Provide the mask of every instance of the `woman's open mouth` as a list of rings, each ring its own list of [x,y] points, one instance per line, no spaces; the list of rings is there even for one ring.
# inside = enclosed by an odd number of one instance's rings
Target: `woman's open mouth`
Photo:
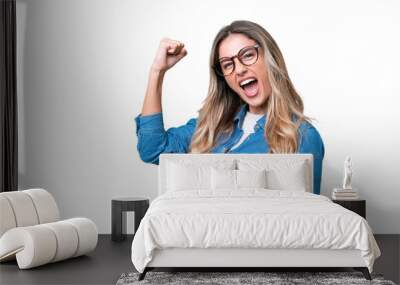
[[[259,90],[258,81],[257,79],[253,78],[242,81],[244,82],[240,84],[240,86],[244,91],[245,95],[248,97],[253,97],[257,95]]]

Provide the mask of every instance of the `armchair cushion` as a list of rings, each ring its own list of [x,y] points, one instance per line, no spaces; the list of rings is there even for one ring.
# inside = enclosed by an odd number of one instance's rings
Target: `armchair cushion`
[[[25,269],[82,255],[94,250],[97,244],[98,238],[98,233],[96,225],[90,220],[86,218],[75,218],[61,221],[60,218],[58,207],[52,195],[44,189],[29,189],[29,190],[6,192],[0,193],[0,262],[16,259],[20,269]]]
[[[90,220],[85,218],[75,218],[67,220],[32,226],[14,228],[6,232],[0,239],[0,260],[11,260],[15,255],[20,269],[26,269],[82,255],[91,251],[96,247],[98,238],[96,225]]]

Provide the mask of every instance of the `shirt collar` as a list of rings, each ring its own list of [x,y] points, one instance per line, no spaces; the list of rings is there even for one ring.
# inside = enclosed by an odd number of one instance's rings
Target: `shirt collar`
[[[234,119],[235,124],[237,122],[239,127],[241,128],[243,123],[243,121],[248,110],[248,104],[242,104],[239,109],[234,118]],[[264,115],[257,121],[257,124],[260,128],[264,129],[265,122],[266,118],[266,115]]]

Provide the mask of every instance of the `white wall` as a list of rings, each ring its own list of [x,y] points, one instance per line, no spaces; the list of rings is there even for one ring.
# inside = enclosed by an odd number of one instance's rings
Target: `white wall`
[[[323,172],[322,194],[329,196],[332,188],[341,185],[344,157],[351,154],[355,169],[353,183],[367,201],[367,218],[375,233],[400,233],[400,183],[398,174],[400,155],[398,96],[400,89],[398,81],[400,61],[399,16],[400,3],[396,1],[248,1],[178,1],[34,0],[17,0],[18,34],[18,97],[19,108],[20,188],[42,187],[51,191],[57,200],[64,217],[85,216],[94,220],[101,233],[110,233],[111,199],[115,196],[156,196],[157,166],[143,163],[137,154],[134,117],[140,112],[147,83],[147,73],[161,38],[165,36],[182,41],[186,44],[188,55],[166,75],[164,88],[163,107],[166,127],[178,126],[195,116],[205,98],[208,86],[208,58],[213,38],[221,27],[237,19],[248,19],[261,24],[272,34],[283,52],[291,78],[304,100],[306,114],[319,119],[315,123],[325,141],[326,153]]]

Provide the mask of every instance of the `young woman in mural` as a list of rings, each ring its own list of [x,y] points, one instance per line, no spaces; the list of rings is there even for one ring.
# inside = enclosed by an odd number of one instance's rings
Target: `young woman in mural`
[[[320,194],[322,163],[324,155],[324,145],[320,135],[314,126],[310,123],[310,119],[303,114],[303,102],[291,81],[281,52],[277,44],[268,32],[258,24],[248,21],[235,21],[220,30],[214,39],[210,57],[210,82],[207,96],[197,118],[191,119],[181,126],[164,130],[161,101],[164,74],[187,54],[184,44],[178,41],[166,38],[161,41],[155,58],[150,70],[148,85],[141,113],[135,118],[138,141],[137,149],[143,162],[158,164],[160,153],[312,153],[314,158],[314,193]]]

